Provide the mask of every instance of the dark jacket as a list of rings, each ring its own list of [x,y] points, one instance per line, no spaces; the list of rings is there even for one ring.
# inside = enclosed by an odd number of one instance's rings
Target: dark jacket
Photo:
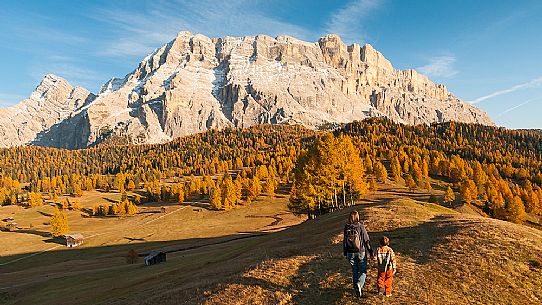
[[[373,250],[370,245],[370,240],[367,232],[363,224],[364,223],[359,222],[353,225],[356,226],[359,231],[359,232],[361,239],[362,249],[364,249],[366,254],[371,254],[369,255],[373,256]],[[347,255],[346,242],[346,233],[348,226],[352,225],[353,224],[346,224],[343,231],[343,253],[345,257]]]

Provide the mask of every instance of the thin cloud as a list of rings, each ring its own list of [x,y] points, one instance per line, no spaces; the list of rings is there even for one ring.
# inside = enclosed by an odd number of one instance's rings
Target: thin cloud
[[[509,88],[501,90],[496,91],[490,94],[483,96],[482,96],[471,101],[468,101],[472,104],[476,104],[485,100],[498,96],[525,89],[538,87],[542,85],[542,77],[538,77],[527,82],[513,86]]]
[[[519,104],[509,108],[498,114],[496,117],[500,117],[507,113],[508,113],[516,109],[521,107],[534,101],[541,100],[542,100],[542,96],[538,96],[540,97],[533,98],[525,101]]]
[[[367,35],[363,29],[362,20],[377,9],[382,5],[383,0],[352,0],[345,6],[333,13],[326,27],[326,32],[340,35],[344,41],[350,43],[354,42],[361,43],[367,39]]]
[[[93,14],[93,18],[105,23],[113,25],[116,30],[112,38],[105,42],[102,49],[98,55],[114,57],[123,56],[143,56],[154,49],[171,40],[181,31],[188,31],[214,37],[229,35],[253,35],[262,34],[275,35],[286,34],[305,39],[312,36],[310,32],[302,27],[267,16],[254,6],[258,1],[218,1],[204,0],[196,2],[191,1],[159,2],[144,13],[128,11],[124,8],[105,8]]]
[[[449,55],[444,56],[440,56],[434,57],[429,60],[429,64],[415,69],[419,71],[423,74],[429,77],[448,78],[455,76],[458,72],[454,67],[456,60],[455,56]]]
[[[42,64],[33,67],[30,74],[37,84],[41,81],[46,74],[54,74],[65,79],[73,86],[79,85],[91,90],[94,85],[97,81],[103,81],[103,77],[98,73],[95,70],[83,67],[78,60],[65,56],[50,56],[47,61]]]

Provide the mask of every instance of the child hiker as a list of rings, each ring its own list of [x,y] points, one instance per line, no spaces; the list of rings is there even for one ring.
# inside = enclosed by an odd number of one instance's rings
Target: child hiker
[[[380,246],[377,250],[377,254],[376,257],[378,265],[378,276],[377,283],[379,294],[387,297],[391,297],[392,287],[392,278],[396,271],[396,264],[395,255],[393,249],[389,245],[390,241],[388,237],[384,236],[380,239]]]

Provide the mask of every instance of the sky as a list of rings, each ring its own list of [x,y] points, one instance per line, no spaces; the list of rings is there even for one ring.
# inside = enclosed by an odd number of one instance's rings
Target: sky
[[[325,34],[338,33],[346,43],[371,44],[393,63],[395,68],[404,69],[415,68],[436,82],[445,84],[456,96],[485,110],[498,125],[510,128],[542,128],[542,0],[497,1],[493,0],[352,0],[348,1],[330,0],[197,0],[145,1],[131,0],[103,1],[63,0],[3,1],[0,5],[0,107],[10,106],[29,96],[45,75],[51,73],[64,77],[73,85],[80,85],[96,93],[102,84],[112,77],[122,77],[133,70],[148,53],[174,38],[179,31],[188,31],[212,37],[267,34],[273,36],[285,34],[309,41],[316,41]]]

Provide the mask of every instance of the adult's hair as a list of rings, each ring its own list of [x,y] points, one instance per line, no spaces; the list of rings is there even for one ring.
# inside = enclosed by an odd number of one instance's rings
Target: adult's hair
[[[350,213],[349,222],[350,224],[354,224],[359,222],[360,220],[359,213],[357,211],[353,211]]]
[[[390,242],[389,238],[386,236],[382,236],[384,237],[381,237],[380,241],[380,245],[383,246],[389,246],[389,242]]]

